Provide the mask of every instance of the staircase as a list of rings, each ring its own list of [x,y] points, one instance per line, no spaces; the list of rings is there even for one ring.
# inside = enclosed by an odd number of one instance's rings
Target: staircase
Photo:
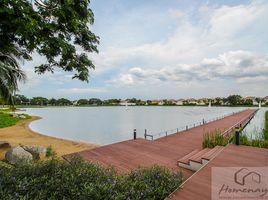
[[[224,147],[220,146],[217,146],[211,149],[210,148],[206,148],[201,150],[195,150],[191,152],[182,158],[178,160],[178,166],[194,171],[196,171],[198,170],[205,165],[212,159],[216,156],[222,151]]]

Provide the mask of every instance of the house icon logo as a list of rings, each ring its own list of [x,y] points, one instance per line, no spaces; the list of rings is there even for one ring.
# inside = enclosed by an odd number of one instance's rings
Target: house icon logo
[[[245,183],[250,183],[248,184],[255,182],[253,183],[257,183],[260,184],[261,182],[261,175],[258,173],[254,171],[250,171],[250,170],[246,168],[242,168],[237,171],[236,171],[234,175],[234,179],[235,183],[236,183],[243,186],[247,184]]]

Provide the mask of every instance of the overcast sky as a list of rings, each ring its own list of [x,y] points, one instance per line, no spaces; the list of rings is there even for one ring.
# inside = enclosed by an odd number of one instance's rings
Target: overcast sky
[[[66,97],[72,99],[97,97],[102,99],[109,98],[129,98],[134,97],[144,99],[203,97],[225,96],[231,94],[239,94],[245,96],[268,96],[268,0],[174,0],[91,0],[91,7],[95,15],[95,22],[93,30],[100,38],[99,54],[90,55],[97,69],[91,72],[89,83],[72,80],[70,74],[60,71],[53,74],[48,73],[41,76],[34,73],[33,67],[43,61],[39,56],[35,56],[33,61],[24,63],[23,68],[27,73],[28,79],[27,83],[20,86],[20,93],[31,97],[35,96],[56,97]]]

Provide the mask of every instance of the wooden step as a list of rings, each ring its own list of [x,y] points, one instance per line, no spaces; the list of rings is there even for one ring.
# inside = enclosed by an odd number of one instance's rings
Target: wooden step
[[[224,148],[223,146],[217,146],[215,147],[208,152],[203,155],[202,158],[202,162],[203,164],[207,164],[210,160],[217,156]]]
[[[202,156],[206,153],[210,151],[210,149],[206,148],[202,150],[197,153],[191,157],[189,158],[189,162],[190,168],[192,171],[196,171],[200,169],[203,165],[202,160]]]
[[[193,156],[194,155],[200,151],[196,149],[196,150],[193,151],[186,155],[182,158],[178,160],[178,164],[179,163],[189,164],[189,158]]]
[[[178,166],[194,171],[196,171],[198,170],[209,162],[209,160],[213,158],[219,154],[224,147],[218,146],[217,146],[212,149],[208,148],[207,148],[200,150],[195,150],[191,152],[182,158],[178,160]]]
[[[203,155],[210,151],[212,149],[206,148],[202,150],[190,157],[189,160],[190,161],[201,163],[202,163],[202,159]]]
[[[182,158],[178,160],[177,165],[180,167],[191,170],[192,172],[193,170],[191,166],[190,167],[189,159],[190,157],[199,152],[199,150],[195,150],[191,152]]]

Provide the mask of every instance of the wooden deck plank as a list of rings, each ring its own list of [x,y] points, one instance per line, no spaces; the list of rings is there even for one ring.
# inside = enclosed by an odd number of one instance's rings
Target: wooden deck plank
[[[181,199],[188,200],[196,200],[194,199],[204,200],[211,199],[211,173],[212,167],[261,167],[268,166],[268,149],[257,148],[253,147],[229,145],[221,152],[207,165],[199,171],[185,183],[182,187],[177,189],[174,193],[169,196],[166,200],[177,200]]]
[[[155,164],[164,166],[169,168],[172,170],[178,170],[177,161],[194,150],[196,149],[201,150],[202,146],[203,135],[204,133],[218,129],[223,131],[226,130],[250,114],[254,112],[251,108],[219,120],[212,122],[193,128],[189,129],[186,131],[167,136],[153,141],[143,140],[145,139],[129,140],[88,150],[65,156],[65,158],[74,155],[80,156],[86,160],[99,163],[105,166],[113,166],[123,173],[136,168],[139,167],[151,166]],[[185,177],[189,177],[193,172],[185,170]]]

